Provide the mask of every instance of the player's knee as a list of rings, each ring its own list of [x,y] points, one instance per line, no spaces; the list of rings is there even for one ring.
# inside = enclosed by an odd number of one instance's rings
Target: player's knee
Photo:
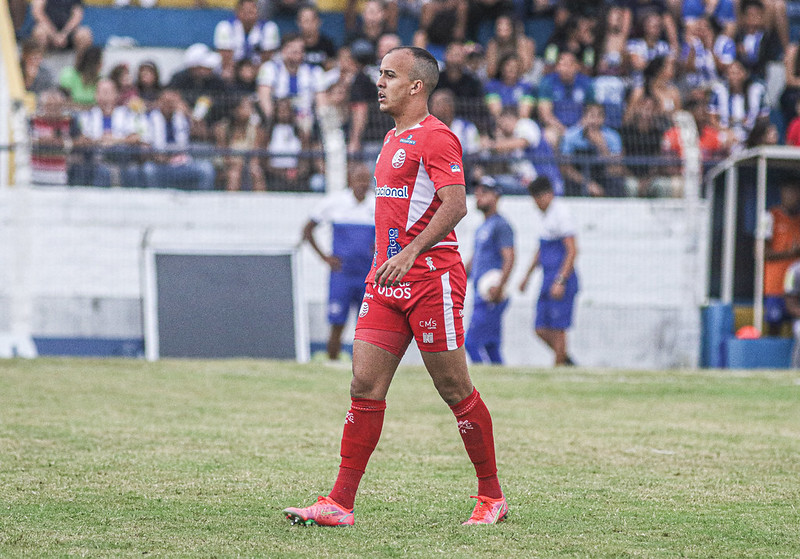
[[[362,398],[380,400],[385,399],[386,395],[386,388],[369,377],[354,375],[351,381],[350,390],[350,394],[351,398]]]
[[[73,37],[73,42],[77,50],[81,51],[87,48],[92,45],[93,41],[93,36],[91,30],[87,27],[82,26],[75,30]]]

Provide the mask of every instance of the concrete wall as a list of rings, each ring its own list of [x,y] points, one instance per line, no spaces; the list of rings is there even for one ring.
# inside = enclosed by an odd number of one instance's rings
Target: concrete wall
[[[141,338],[141,249],[145,236],[154,247],[173,244],[277,246],[296,246],[309,211],[320,195],[309,194],[189,193],[170,191],[34,188],[0,190],[0,331],[25,328],[38,338]],[[574,357],[581,365],[654,368],[696,365],[699,351],[699,297],[703,290],[706,243],[705,227],[694,229],[682,200],[574,200],[567,200],[579,225],[577,267],[583,283],[570,340]],[[531,327],[540,274],[525,294],[515,289],[536,248],[540,219],[529,197],[505,197],[500,209],[516,230],[518,263],[512,278],[512,302],[506,315],[504,353],[509,364],[549,365],[552,358],[544,346],[534,338]],[[326,269],[308,247],[302,248],[303,289],[307,298],[312,342],[325,340]],[[483,219],[470,199],[471,212],[457,228],[465,258],[471,254],[473,232]],[[328,232],[320,227],[319,240],[328,242]],[[705,207],[700,207],[699,222],[705,225]],[[419,362],[412,351],[408,361]]]

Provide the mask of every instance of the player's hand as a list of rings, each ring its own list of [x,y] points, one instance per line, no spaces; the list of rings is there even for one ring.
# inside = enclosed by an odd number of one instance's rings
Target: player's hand
[[[375,283],[381,286],[394,285],[400,282],[413,265],[416,258],[417,257],[408,250],[404,250],[390,258],[379,267],[375,275]]]
[[[587,184],[587,190],[589,195],[595,197],[602,197],[606,194],[604,188],[595,181],[589,181]]]
[[[339,271],[341,268],[341,261],[338,257],[331,255],[324,257],[324,260],[328,265],[332,271]]]
[[[559,300],[563,298],[565,293],[565,287],[563,284],[554,282],[551,286],[549,292],[551,299]]]
[[[489,302],[494,303],[500,303],[503,299],[504,290],[502,286],[494,286],[489,289],[488,298]]]

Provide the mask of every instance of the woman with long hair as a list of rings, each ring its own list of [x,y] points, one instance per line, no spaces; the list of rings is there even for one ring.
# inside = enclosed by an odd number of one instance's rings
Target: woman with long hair
[[[500,15],[495,22],[495,31],[493,36],[488,42],[486,51],[487,71],[488,75],[495,75],[498,70],[500,60],[510,54],[516,54],[520,59],[522,75],[526,75],[533,69],[536,46],[533,40],[525,35],[522,25],[512,19],[511,15]]]
[[[95,104],[95,93],[97,84],[100,78],[100,72],[102,65],[103,49],[94,45],[87,48],[76,61],[75,66],[64,67],[59,76],[59,85],[69,97],[71,102],[79,108],[87,108]]]

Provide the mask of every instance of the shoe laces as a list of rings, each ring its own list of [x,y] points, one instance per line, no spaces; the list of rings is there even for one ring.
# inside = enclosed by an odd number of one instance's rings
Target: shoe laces
[[[483,499],[478,496],[470,496],[478,501],[477,505],[475,508],[471,517],[471,518],[476,520],[484,518],[486,515],[491,513],[492,503]]]

